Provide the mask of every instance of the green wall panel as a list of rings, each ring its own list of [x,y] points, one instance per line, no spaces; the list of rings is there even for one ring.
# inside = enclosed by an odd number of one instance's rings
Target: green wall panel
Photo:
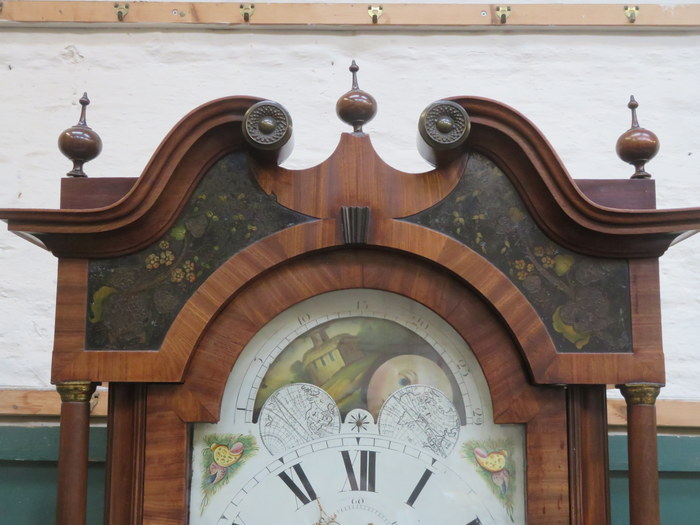
[[[659,461],[660,508],[662,524],[691,523],[700,523],[700,436],[670,436],[662,435],[658,437]],[[611,508],[612,525],[629,525],[628,490],[628,472],[627,435],[611,435],[609,440]]]
[[[56,487],[57,463],[44,461],[4,461],[0,462],[0,523],[18,525],[48,525],[55,523],[56,507]],[[104,463],[90,463],[88,474],[88,504],[87,523],[91,525],[103,523],[104,504],[103,500],[105,471]]]
[[[665,472],[660,472],[660,489],[661,523],[665,525],[700,523],[700,473],[684,473],[676,474]],[[611,516],[613,525],[629,525],[628,490],[628,478],[626,472],[611,472],[610,482],[611,498]]]
[[[59,429],[55,426],[24,427],[14,426],[0,426],[0,523],[16,525],[48,525],[55,523],[56,507],[56,487]],[[88,498],[87,523],[90,525],[103,523],[104,506],[106,427],[92,427],[90,434],[90,442],[88,476]]]
[[[57,461],[58,455],[59,426],[34,426],[30,427],[10,426],[0,426],[0,460],[31,461]],[[104,462],[106,455],[106,427],[95,427],[90,428],[90,436],[88,458],[90,462]]]

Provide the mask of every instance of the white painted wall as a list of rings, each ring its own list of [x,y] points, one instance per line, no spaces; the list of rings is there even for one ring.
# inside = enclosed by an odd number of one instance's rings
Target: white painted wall
[[[613,149],[618,135],[629,128],[628,96],[634,93],[640,104],[640,122],[660,136],[662,151],[648,167],[657,182],[659,208],[700,206],[700,97],[696,94],[700,79],[700,35],[686,32],[670,33],[559,32],[533,33],[472,32],[357,32],[182,30],[17,29],[0,27],[0,207],[58,207],[59,178],[71,167],[55,146],[59,132],[78,121],[80,95],[87,90],[92,101],[87,122],[103,137],[103,155],[85,167],[89,176],[138,176],[162,138],[183,115],[200,104],[221,96],[249,94],[279,101],[291,112],[295,125],[296,149],[286,166],[300,169],[320,162],[331,153],[344,126],[334,115],[335,100],[351,86],[347,68],[352,58],[358,60],[360,86],[373,94],[380,104],[377,118],[365,127],[380,154],[397,168],[418,172],[426,167],[415,148],[416,123],[421,110],[429,103],[445,96],[472,95],[491,97],[513,106],[532,120],[550,140],[574,178],[627,178],[634,170],[617,158]],[[55,294],[55,263],[52,256],[6,232],[0,232],[0,387],[48,388]],[[696,331],[700,315],[700,271],[696,268],[700,246],[700,235],[672,248],[662,261],[664,332],[668,382],[662,397],[700,400]]]

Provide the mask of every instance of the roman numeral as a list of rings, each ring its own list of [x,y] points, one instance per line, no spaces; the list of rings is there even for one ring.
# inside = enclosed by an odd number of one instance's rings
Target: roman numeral
[[[426,469],[406,502],[409,506],[413,506],[413,505],[427,483],[429,479],[433,473],[430,469]]]
[[[230,525],[246,525],[240,514],[238,512],[231,522]],[[223,515],[222,513],[221,519],[225,520],[229,520],[230,518],[226,515],[226,511]],[[218,522],[221,523],[221,521]]]
[[[376,452],[364,450],[360,451],[360,460],[359,485],[358,480],[349,451],[345,450],[341,452],[345,469],[350,486],[352,491],[368,491],[375,492],[376,468]]]
[[[281,479],[303,505],[310,503],[310,501],[317,499],[317,496],[307,477],[300,464],[295,464],[292,468],[301,482],[303,488],[298,486],[294,480],[289,475],[286,471],[282,471],[278,475]]]

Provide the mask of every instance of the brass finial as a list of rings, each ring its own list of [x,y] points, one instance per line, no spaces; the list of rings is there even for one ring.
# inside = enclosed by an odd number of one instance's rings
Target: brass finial
[[[355,133],[362,133],[362,126],[369,121],[376,115],[377,107],[376,100],[368,93],[360,89],[357,80],[357,73],[359,69],[354,59],[349,69],[352,74],[352,88],[339,99],[336,105],[336,110],[337,114],[341,120],[352,126]]]
[[[619,157],[624,161],[635,166],[635,172],[631,178],[636,179],[641,179],[650,178],[652,175],[645,171],[645,164],[657,154],[660,146],[658,137],[652,132],[639,126],[636,111],[639,105],[632,95],[627,107],[631,110],[631,125],[630,129],[621,135],[618,139],[616,146],[616,151]]]
[[[77,177],[86,177],[83,168],[84,163],[89,161],[97,157],[101,151],[102,147],[102,141],[97,133],[87,126],[86,119],[86,108],[91,102],[85,92],[79,101],[82,107],[78,124],[65,130],[59,135],[58,142],[58,146],[60,151],[73,162],[73,169],[67,173],[68,176]]]

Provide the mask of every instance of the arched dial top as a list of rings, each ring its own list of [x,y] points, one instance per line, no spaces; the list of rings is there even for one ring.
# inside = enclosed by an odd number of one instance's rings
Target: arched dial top
[[[281,521],[294,525],[455,523],[477,525],[500,525],[508,522],[523,523],[525,508],[525,437],[522,425],[495,425],[487,382],[470,347],[443,319],[419,303],[400,295],[369,289],[352,289],[325,293],[298,303],[274,318],[250,340],[235,365],[224,390],[221,417],[217,424],[195,424],[192,458],[193,470],[190,524],[251,525]]]

